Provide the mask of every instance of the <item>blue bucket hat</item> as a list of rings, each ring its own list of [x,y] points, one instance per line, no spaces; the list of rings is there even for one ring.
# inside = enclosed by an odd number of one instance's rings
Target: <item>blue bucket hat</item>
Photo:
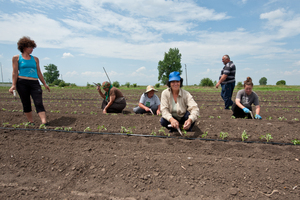
[[[169,82],[174,81],[180,81],[181,80],[180,73],[176,71],[172,72],[169,74]]]

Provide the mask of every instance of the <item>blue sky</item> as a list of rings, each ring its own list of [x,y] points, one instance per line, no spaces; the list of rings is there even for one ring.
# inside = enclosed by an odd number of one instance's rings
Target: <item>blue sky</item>
[[[268,84],[274,85],[279,80],[286,80],[287,85],[299,85],[300,65],[300,0],[231,0],[227,1],[215,0],[204,1],[180,0],[175,1],[153,0],[46,0],[0,0],[0,60],[2,67],[4,82],[11,80],[12,67],[11,62],[12,56],[18,54],[17,41],[23,36],[28,36],[36,42],[37,46],[32,55],[39,57],[42,72],[45,65],[56,64],[64,81],[84,85],[88,82],[102,82],[107,80],[103,67],[107,70],[111,81],[118,81],[123,85],[127,82],[145,85],[158,83],[158,74],[157,67],[159,60],[163,60],[165,51],[177,47],[182,55],[183,78],[187,77],[183,66],[187,65],[188,85],[199,84],[201,79],[208,77],[214,81],[218,79],[221,70],[223,66],[221,59],[224,54],[228,54],[237,67],[236,81],[244,81],[249,75],[256,85],[261,77],[266,77]]]

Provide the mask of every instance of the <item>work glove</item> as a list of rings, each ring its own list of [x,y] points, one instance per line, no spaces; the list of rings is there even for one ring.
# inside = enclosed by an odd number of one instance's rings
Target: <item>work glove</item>
[[[262,117],[260,115],[256,114],[255,117],[255,119],[262,119]]]
[[[244,113],[250,113],[250,110],[249,109],[245,107],[246,108],[243,108]]]

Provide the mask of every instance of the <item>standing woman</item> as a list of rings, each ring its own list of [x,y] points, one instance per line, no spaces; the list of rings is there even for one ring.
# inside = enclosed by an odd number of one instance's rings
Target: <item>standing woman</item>
[[[169,88],[164,90],[161,95],[161,109],[162,117],[160,121],[161,125],[169,129],[168,126],[170,123],[172,127],[171,130],[172,131],[179,128],[182,124],[184,129],[188,131],[191,131],[199,114],[199,109],[197,104],[194,100],[191,94],[185,90],[181,89],[183,80],[180,76],[180,73],[176,71],[170,73],[169,78],[167,85]]]
[[[30,96],[32,97],[37,112],[43,124],[47,125],[45,110],[42,99],[42,89],[39,83],[39,78],[43,85],[50,93],[50,89],[46,83],[40,69],[39,62],[39,58],[30,55],[33,51],[36,46],[35,42],[28,37],[22,37],[18,42],[18,48],[22,54],[13,56],[12,61],[13,70],[12,75],[12,85],[8,92],[13,93],[14,90],[17,90],[20,97],[23,107],[23,111],[27,118],[30,123],[34,124],[33,120]]]
[[[261,119],[263,118],[259,115],[260,113],[260,108],[258,95],[253,91],[252,92],[253,87],[253,83],[251,78],[249,77],[248,76],[246,81],[244,81],[244,89],[241,90],[237,93],[235,102],[232,106],[233,116],[237,118],[242,118],[246,117],[251,118],[250,114],[249,114],[252,110],[251,104],[252,105],[253,103],[256,107],[256,112],[255,119]]]

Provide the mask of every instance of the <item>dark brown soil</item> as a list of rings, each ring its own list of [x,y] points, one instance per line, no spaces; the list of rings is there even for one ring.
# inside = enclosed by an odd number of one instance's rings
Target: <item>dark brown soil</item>
[[[19,98],[15,99],[5,90],[1,88],[0,105],[1,126],[0,133],[0,199],[125,199],[129,200],[138,199],[300,199],[300,146],[291,145],[291,140],[296,139],[300,140],[299,127],[299,92],[258,92],[262,106],[261,113],[263,120],[241,119],[231,119],[231,111],[225,110],[219,93],[207,92],[192,92],[199,106],[201,116],[197,121],[193,131],[182,137],[177,133],[160,132],[159,116],[133,114],[132,108],[136,106],[143,90],[131,90],[123,91],[126,96],[128,104],[124,114],[103,114],[100,109],[101,99],[94,90],[53,89],[49,94],[45,92],[44,99],[49,125],[46,130],[39,129],[40,119],[34,114],[36,125],[25,130],[21,123],[26,121]],[[273,138],[268,145],[258,137],[271,133]],[[241,143],[241,134],[245,130],[249,136],[248,140],[256,143]],[[220,132],[228,132],[227,142],[218,141]],[[59,132],[54,129],[59,127],[65,128],[72,127],[72,131]],[[131,135],[120,135],[121,129],[133,130]],[[204,141],[201,135],[208,133],[206,138],[215,141]],[[108,130],[99,131],[98,127],[103,126]],[[149,137],[141,136],[163,136],[167,138]],[[12,127],[20,124],[19,128]]]

